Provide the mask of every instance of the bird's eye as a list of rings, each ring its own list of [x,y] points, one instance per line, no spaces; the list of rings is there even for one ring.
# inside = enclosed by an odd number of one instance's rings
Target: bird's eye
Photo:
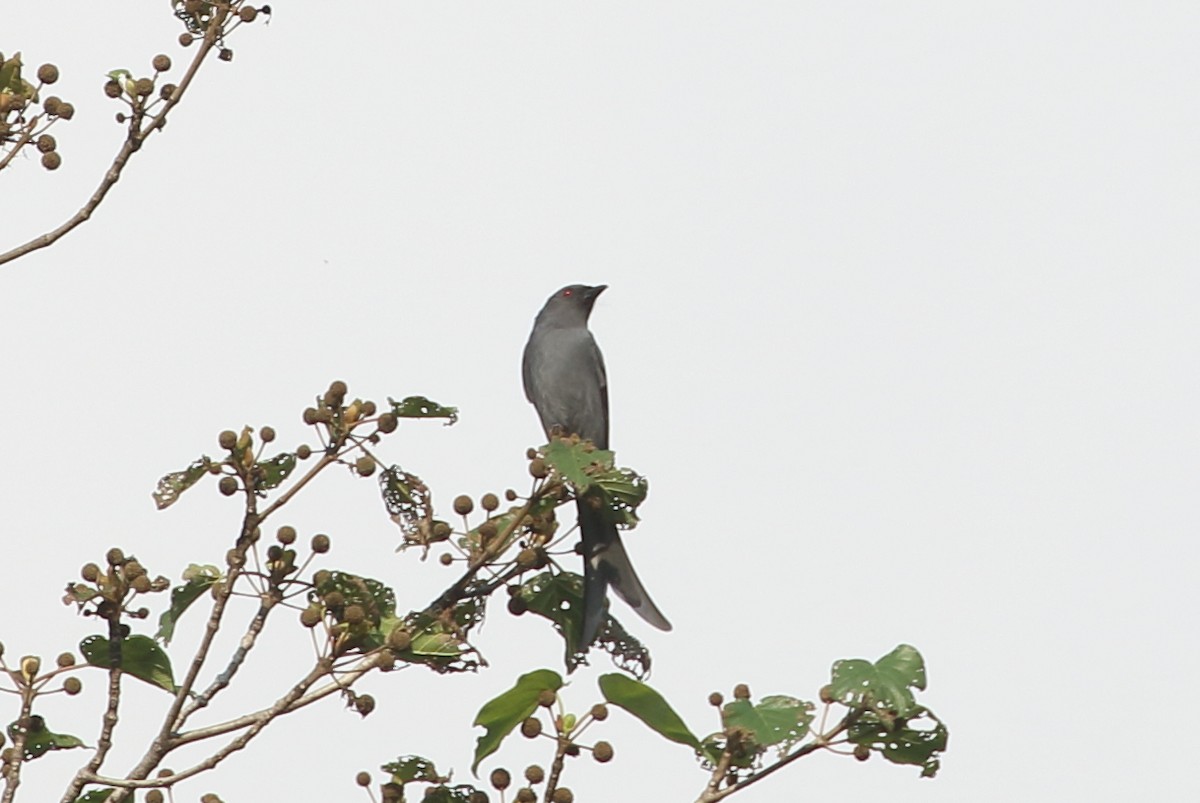
[[[573,295],[573,291],[569,288],[564,290],[563,291],[562,295],[565,297],[569,297]]]

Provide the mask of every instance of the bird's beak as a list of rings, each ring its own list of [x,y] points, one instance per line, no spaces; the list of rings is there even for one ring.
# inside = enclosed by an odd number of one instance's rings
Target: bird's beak
[[[607,285],[597,285],[599,286],[590,287],[587,291],[587,298],[590,302],[594,302],[597,297],[605,290],[607,289]]]

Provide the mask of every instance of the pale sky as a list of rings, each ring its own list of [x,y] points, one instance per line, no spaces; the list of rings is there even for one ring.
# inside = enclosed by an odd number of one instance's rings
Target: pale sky
[[[952,737],[938,779],[921,781],[915,768],[817,754],[733,798],[748,803],[813,798],[955,801],[1186,799],[1199,795],[1188,716],[1197,647],[1200,216],[1200,12],[1193,3],[681,3],[275,3],[274,19],[236,32],[233,63],[212,62],[91,221],[53,248],[0,268],[7,460],[0,463],[7,617],[0,624],[6,655],[54,655],[97,629],[58,603],[63,585],[115,543],[173,579],[191,562],[219,563],[236,535],[237,505],[205,485],[162,514],[149,499],[157,477],[215,450],[220,429],[274,424],[285,447],[306,438],[299,412],[336,377],[366,398],[423,394],[461,409],[459,425],[407,424],[383,454],[427,479],[439,501],[526,485],[524,450],[542,439],[520,385],[520,354],[535,312],[554,289],[572,282],[608,283],[591,323],[608,362],[613,445],[620,460],[651,478],[641,526],[625,538],[641,576],[676,629],[663,635],[614,602],[616,614],[654,653],[653,682],[698,734],[718,728],[706,695],[746,681],[755,693],[816,698],[835,658],[877,658],[906,641],[925,654],[930,686],[921,699],[948,723]],[[214,791],[226,799],[355,800],[354,773],[416,751],[468,781],[477,707],[533,667],[561,668],[560,643],[540,621],[512,618],[497,605],[477,641],[492,665],[479,675],[440,678],[418,668],[369,680],[379,708],[364,723],[333,701],[285,720],[177,799]],[[122,137],[101,87],[110,68],[145,74],[158,51],[186,63],[165,1],[110,6],[46,0],[6,15],[0,50],[58,64],[77,118],[55,129],[64,166],[50,175],[28,158],[3,171],[2,250],[59,225],[90,194]],[[371,482],[334,474],[298,499],[285,521],[334,538],[325,565],[392,583],[404,609],[420,606],[458,574],[392,551],[398,539]],[[580,801],[693,800],[706,779],[690,755],[620,712],[591,734],[615,744],[613,763],[574,762],[565,777]],[[307,669],[308,634],[281,620],[211,721],[269,703]],[[102,703],[100,673],[84,674],[85,695],[46,700],[49,727],[94,741]],[[132,684],[112,771],[131,765],[162,695]],[[55,800],[84,753],[53,754],[28,766],[22,799]],[[569,708],[587,710],[610,663],[600,657],[564,692]],[[518,737],[483,768],[549,762],[549,752]],[[180,628],[179,647],[199,633],[198,615]]]

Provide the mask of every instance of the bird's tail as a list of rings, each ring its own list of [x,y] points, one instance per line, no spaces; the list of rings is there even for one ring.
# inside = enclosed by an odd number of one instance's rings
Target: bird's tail
[[[672,626],[652,600],[636,573],[621,540],[616,526],[604,518],[603,514],[591,506],[585,498],[577,501],[578,516],[584,552],[585,581],[583,645],[590,645],[598,633],[606,612],[606,590],[608,586],[643,619],[660,630],[669,631]]]

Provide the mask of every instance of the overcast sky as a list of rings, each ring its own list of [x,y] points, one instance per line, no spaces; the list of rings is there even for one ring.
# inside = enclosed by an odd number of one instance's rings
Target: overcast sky
[[[676,628],[666,635],[615,609],[655,655],[653,681],[700,734],[718,727],[706,694],[745,681],[755,691],[815,698],[834,658],[877,658],[904,641],[924,652],[931,686],[922,698],[952,729],[941,775],[825,754],[808,758],[736,798],[956,801],[1184,799],[1198,794],[1189,701],[1197,663],[1200,227],[1200,10],[1192,3],[1009,2],[907,3],[287,3],[232,38],[233,62],[208,64],[165,131],[140,153],[93,220],[54,247],[0,268],[6,460],[0,462],[7,655],[54,655],[97,629],[58,604],[63,584],[116,543],[172,579],[190,562],[219,563],[236,534],[237,506],[205,485],[162,514],[149,499],[157,477],[215,449],[219,430],[272,423],[286,446],[306,437],[299,413],[335,377],[366,398],[422,394],[461,408],[459,425],[407,424],[383,454],[428,479],[438,500],[525,485],[524,452],[541,434],[520,387],[519,357],[533,317],[550,292],[571,282],[608,283],[591,322],[608,361],[613,447],[652,482],[642,525],[625,539],[643,579]],[[365,723],[333,701],[289,719],[177,799],[216,790],[224,799],[354,800],[353,774],[410,751],[468,780],[477,707],[532,667],[560,668],[560,645],[543,624],[495,609],[478,641],[493,666],[474,677],[437,678],[418,668],[370,680],[379,708]],[[122,135],[100,85],[113,67],[144,75],[155,52],[186,61],[165,1],[102,5],[46,0],[7,13],[0,50],[60,65],[58,93],[78,107],[75,120],[56,128],[64,165],[53,175],[24,159],[3,172],[2,250],[58,225],[91,193]],[[394,583],[402,608],[421,606],[455,574],[393,550],[398,537],[369,482],[334,474],[298,499],[286,521],[334,539],[326,565]],[[590,732],[615,744],[613,764],[573,763],[565,780],[581,801],[693,800],[705,780],[686,748],[658,740],[622,713]],[[304,672],[308,636],[282,620],[211,721],[270,701]],[[49,726],[95,740],[102,682],[96,672],[79,698],[46,701]],[[165,695],[133,688],[111,770],[134,763],[146,721]],[[59,753],[28,767],[26,797],[53,800],[84,754]],[[564,693],[578,712],[594,703],[602,658]],[[550,757],[519,738],[493,761],[516,770]],[[180,647],[199,633],[199,617],[180,632]]]

